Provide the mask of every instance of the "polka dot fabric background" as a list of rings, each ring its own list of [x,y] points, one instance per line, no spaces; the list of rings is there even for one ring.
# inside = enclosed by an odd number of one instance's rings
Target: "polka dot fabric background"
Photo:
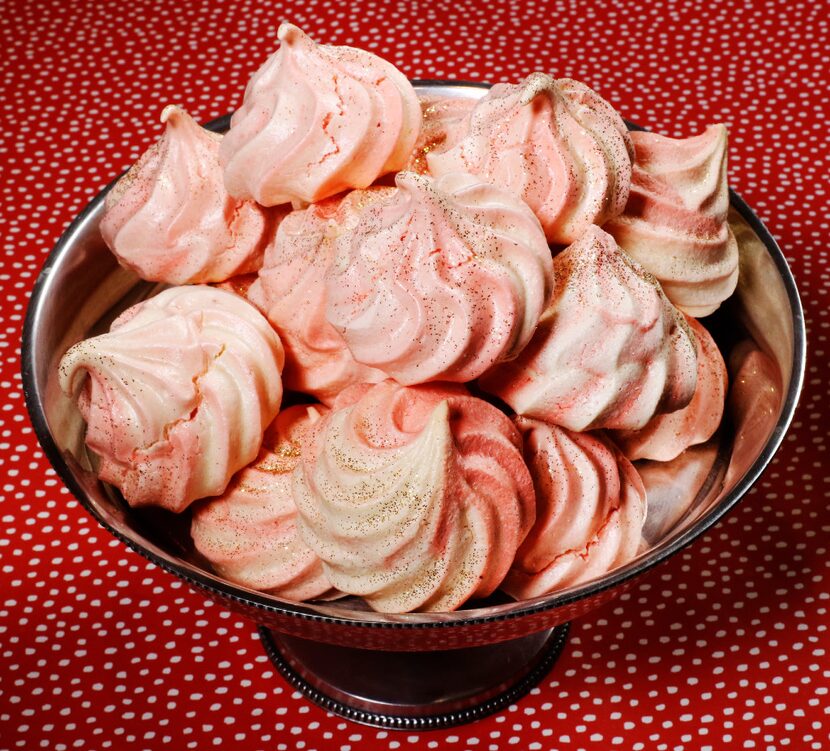
[[[449,748],[466,749],[822,749],[830,733],[828,644],[830,493],[825,465],[830,406],[828,381],[828,141],[830,61],[822,2],[559,3],[515,2],[346,3],[306,0],[293,6],[251,2],[7,2],[0,13],[5,137],[0,142],[3,313],[0,317],[0,473],[0,749],[350,749]],[[450,731],[415,733],[371,730],[330,716],[291,690],[266,659],[252,624],[211,603],[109,537],[62,487],[36,443],[20,391],[19,335],[31,286],[50,248],[73,216],[116,174],[130,165],[160,131],[158,116],[165,103],[183,103],[202,122],[236,107],[248,77],[275,47],[277,25],[290,19],[320,41],[364,47],[382,55],[411,77],[511,81],[537,69],[583,80],[615,104],[624,116],[670,135],[689,135],[719,120],[730,126],[730,182],[759,213],[784,248],[800,286],[806,309],[810,355],[805,389],[793,427],[774,462],[752,492],[724,522],[611,604],[574,623],[565,653],[534,693],[497,715]]]

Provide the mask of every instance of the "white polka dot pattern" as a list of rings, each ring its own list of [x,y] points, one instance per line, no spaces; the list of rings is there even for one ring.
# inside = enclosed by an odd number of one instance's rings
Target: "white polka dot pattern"
[[[495,751],[499,749],[822,749],[830,732],[828,646],[830,495],[826,457],[830,396],[827,384],[830,274],[828,268],[826,97],[830,69],[822,4],[798,0],[757,3],[719,0],[698,4],[533,2],[459,0],[427,4],[309,0],[290,10],[281,4],[219,1],[173,4],[147,0],[105,6],[45,1],[16,4],[0,17],[7,137],[0,145],[3,199],[0,337],[0,488],[0,749],[204,749],[208,748],[341,749],[449,748]],[[224,114],[240,102],[246,79],[272,50],[281,20],[294,21],[318,41],[364,47],[386,58],[411,77],[515,81],[536,69],[585,81],[629,118],[674,137],[697,133],[708,123],[725,122],[731,130],[730,183],[758,210],[790,258],[805,302],[811,355],[801,407],[779,455],[751,493],[723,523],[610,605],[575,622],[563,657],[532,694],[494,717],[452,730],[418,734],[366,729],[313,707],[275,674],[250,625],[127,550],[102,530],[64,489],[45,458],[28,423],[20,387],[19,336],[29,292],[45,256],[67,223],[99,189],[136,159],[158,133],[157,114],[165,103],[183,103],[200,122]]]

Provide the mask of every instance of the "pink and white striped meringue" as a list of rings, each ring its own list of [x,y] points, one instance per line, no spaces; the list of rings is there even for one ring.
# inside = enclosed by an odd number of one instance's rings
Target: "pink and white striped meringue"
[[[249,588],[268,592],[288,600],[303,601],[331,595],[332,588],[324,574],[321,561],[304,542],[297,529],[297,512],[294,500],[292,474],[305,450],[312,426],[327,410],[321,406],[301,405],[282,410],[266,432],[261,450],[255,462],[237,473],[221,496],[194,505],[190,532],[196,549],[209,560],[216,571],[229,580]]]
[[[687,321],[695,336],[697,344],[697,383],[693,398],[686,407],[664,414],[656,415],[642,429],[631,431],[625,430],[612,432],[612,438],[629,460],[646,459],[669,462],[689,447],[708,441],[719,427],[723,414],[728,382],[726,365],[716,343],[706,329],[692,317],[687,316]]]
[[[468,394],[462,387],[448,384],[408,387],[388,381],[372,386],[356,386],[345,391],[319,425],[313,449],[304,453],[302,467],[295,472],[295,496],[305,539],[321,558],[328,578],[340,591],[363,596],[372,608],[380,612],[454,611],[468,599],[488,596],[500,583],[533,521],[535,500],[531,478],[522,458],[519,436],[509,419],[493,406]]]
[[[474,379],[495,363],[514,358],[529,340],[550,297],[553,271],[551,256],[538,220],[522,201],[472,175],[453,173],[436,180],[407,171],[396,175],[397,191],[387,200],[366,206],[354,230],[342,233],[335,241],[335,258],[327,278],[327,319],[340,331],[356,360],[381,370],[404,385],[439,380],[465,382]]]
[[[291,213],[281,224],[273,243],[268,246],[258,278],[247,295],[263,311],[279,334],[286,350],[286,363],[283,379],[287,388],[312,395],[329,404],[337,394],[352,383],[377,383],[386,377],[382,372],[356,361],[349,350],[343,337],[326,319],[326,298],[325,275],[332,261],[334,237],[350,231],[356,225],[360,212],[369,205],[385,198],[395,191],[391,188],[372,188],[362,191],[352,191],[341,197],[332,198]]]
[[[165,133],[116,184],[107,196],[100,228],[102,236],[121,264],[146,280],[177,284],[220,282],[234,275],[257,270],[261,261],[264,247],[273,233],[279,217],[275,212],[265,210],[253,202],[234,199],[226,191],[218,158],[220,136],[201,127],[182,108],[170,105],[163,110],[160,120],[167,125]]]
[[[420,99],[422,110],[422,122],[420,132],[406,169],[421,174],[429,174],[427,156],[431,151],[447,149],[459,139],[458,132],[466,132],[466,123],[478,100],[473,98],[451,97],[427,97]]]
[[[515,360],[494,367],[479,380],[481,388],[507,402],[518,414],[533,417],[578,431],[596,428],[640,429],[657,413],[676,410],[690,403],[697,379],[696,344],[683,315],[669,303],[656,280],[625,254],[608,234],[593,225],[574,243],[554,259],[556,286],[550,307],[544,312],[533,339]]]
[[[369,187],[379,176],[405,167],[419,132],[421,116],[420,104],[410,83],[393,65],[367,51],[344,46],[317,45],[297,27],[284,22],[279,29],[280,47],[249,80],[241,107],[232,116],[231,127],[220,148],[220,158],[225,169],[225,183],[230,193],[240,198],[252,198],[266,206],[299,201],[314,202],[347,189]]]
[[[100,457],[99,478],[118,487],[131,506],[159,505],[178,513],[198,498],[221,494],[234,473],[256,458],[266,426],[276,417],[282,394],[280,375],[284,358],[279,338],[262,315],[251,305],[230,292],[205,286],[172,287],[124,312],[112,325],[109,333],[79,342],[67,351],[59,366],[60,386],[69,397],[78,396],[78,406],[87,424],[86,445]]]
[[[584,84],[568,79],[555,79],[543,73],[533,73],[520,84],[498,84],[478,102],[465,124],[466,134],[461,138],[458,132],[449,137],[445,148],[432,149],[426,157],[430,172],[437,176],[456,171],[470,172],[506,188],[526,201],[538,217],[549,241],[563,244],[575,241],[590,224],[600,224],[623,212],[628,197],[633,151],[626,126],[612,106]]]
[[[501,588],[516,599],[533,598],[590,580],[628,562],[637,554],[646,515],[646,496],[642,481],[632,464],[601,434],[577,433],[539,421],[516,416],[515,421],[524,438],[524,455],[534,481],[537,501],[536,521],[519,550]]]
[[[708,127],[701,135],[684,139],[675,139],[648,132],[632,132],[636,155],[633,171],[631,193],[624,213],[610,221],[605,227],[623,248],[659,280],[667,296],[678,308],[695,317],[703,317],[713,312],[735,289],[738,277],[738,245],[727,221],[729,202],[727,175],[727,129],[723,124]]]

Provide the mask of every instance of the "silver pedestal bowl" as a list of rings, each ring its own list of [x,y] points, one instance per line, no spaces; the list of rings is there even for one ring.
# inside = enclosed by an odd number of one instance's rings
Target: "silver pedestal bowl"
[[[722,427],[711,442],[679,465],[641,468],[654,477],[644,549],[634,561],[592,581],[532,600],[517,602],[497,596],[453,613],[389,615],[373,613],[353,598],[329,603],[293,603],[233,584],[217,575],[195,550],[189,537],[189,517],[158,510],[129,508],[117,491],[97,480],[83,446],[84,425],[75,405],[62,394],[57,382],[58,361],[71,344],[105,329],[118,313],[157,289],[120,267],[101,239],[98,227],[108,186],[73,221],[47,259],[33,290],[23,337],[23,383],[31,419],[45,453],[68,488],[100,524],[129,547],[212,598],[255,622],[273,663],[287,679],[313,701],[352,720],[389,728],[414,729],[438,728],[473,720],[507,706],[527,691],[549,670],[565,643],[568,622],[620,594],[638,578],[691,543],[733,508],[758,478],[779,447],[792,418],[803,379],[805,348],[803,317],[796,287],[781,250],[761,222],[739,196],[731,192],[730,222],[740,242],[741,270],[737,292],[718,312],[704,321],[724,353],[732,384]],[[420,96],[480,97],[487,88],[480,85],[445,82],[415,82]],[[207,125],[220,133],[229,126],[227,116]]]

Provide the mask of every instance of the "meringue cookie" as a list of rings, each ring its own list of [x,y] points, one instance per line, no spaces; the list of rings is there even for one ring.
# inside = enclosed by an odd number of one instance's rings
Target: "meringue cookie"
[[[554,259],[556,286],[551,304],[542,317],[533,339],[516,360],[494,367],[479,380],[481,388],[503,399],[519,414],[537,418],[578,431],[596,428],[640,429],[657,413],[676,410],[690,403],[697,379],[696,345],[684,317],[669,303],[656,280],[625,254],[608,234],[594,226]]]
[[[240,198],[253,198],[266,207],[294,201],[315,202],[349,188],[366,188],[382,175],[405,167],[419,132],[421,114],[419,102],[411,84],[394,66],[371,53],[344,46],[317,45],[295,26],[284,22],[277,32],[282,45],[249,80],[241,107],[233,114],[230,130],[221,144],[220,158],[225,169],[225,183],[230,193]]]
[[[373,386],[356,386],[345,391],[319,425],[313,449],[304,453],[302,467],[295,472],[295,494],[303,536],[321,558],[328,578],[341,591],[363,596],[372,608],[381,612],[444,611],[456,609],[469,599],[487,596],[499,585],[533,521],[535,500],[531,478],[521,456],[520,439],[509,419],[493,406],[451,385],[405,387],[388,380]]]
[[[690,315],[700,317],[710,314],[735,290],[738,277],[738,245],[727,221],[729,202],[727,178],[727,128],[721,124],[707,128],[701,135],[685,139],[674,139],[647,132],[632,132],[636,155],[633,171],[631,192],[625,212],[604,226],[623,248],[659,280],[668,298],[679,308]]]
[[[123,266],[133,270],[141,279],[176,284],[219,282],[237,274],[255,271],[260,265],[264,247],[274,230],[277,214],[266,211],[253,202],[236,200],[227,193],[218,159],[220,136],[200,127],[181,107],[169,106],[162,111],[161,121],[166,124],[165,133],[116,184],[107,196],[100,229],[103,238]]]
[[[538,217],[549,241],[563,244],[575,241],[590,224],[600,224],[623,212],[628,197],[633,151],[625,124],[613,107],[585,85],[569,79],[555,79],[546,74],[534,73],[517,85],[498,84],[479,101],[466,122],[466,134],[453,145],[432,150],[425,156],[430,172],[438,176],[454,171],[470,172],[506,188],[526,201]]]
[[[318,406],[300,405],[282,411],[266,432],[261,450],[255,462],[237,473],[221,496],[193,506],[191,533],[196,549],[209,560],[216,571],[229,580],[250,588],[268,592],[289,600],[300,601],[319,598],[330,594],[331,585],[326,578],[320,560],[304,542],[297,529],[292,476],[307,442],[311,427],[326,410]]]
[[[375,383],[385,379],[385,375],[380,371],[355,361],[342,335],[326,319],[325,274],[332,260],[334,238],[355,226],[360,211],[394,192],[392,188],[371,188],[364,191],[353,191],[340,198],[332,198],[291,213],[281,224],[274,241],[266,248],[263,266],[248,296],[265,314],[280,336],[286,351],[286,366],[282,377],[287,388],[312,395],[328,404],[341,390],[354,383]]]
[[[641,459],[669,461],[675,458],[688,447],[708,441],[719,427],[723,414],[728,381],[727,369],[717,345],[707,330],[693,318],[686,317],[697,343],[697,383],[693,397],[687,406],[669,413],[655,416],[642,429],[633,431],[614,431],[611,437],[630,461]]]
[[[233,474],[257,457],[264,431],[278,411],[282,393],[280,374],[284,357],[279,339],[264,317],[244,300],[229,292],[205,286],[173,287],[129,309],[113,322],[110,332],[75,344],[62,358],[59,368],[59,385],[69,397],[78,396],[78,407],[87,423],[86,444],[100,457],[99,478],[118,487],[131,506],[159,505],[178,513],[196,499],[222,493]]]
[[[355,228],[335,239],[335,258],[327,277],[327,319],[340,331],[356,360],[381,370],[404,385],[437,380],[464,382],[474,379],[495,363],[515,357],[529,340],[550,297],[553,278],[552,259],[538,220],[524,203],[507,192],[469,175],[455,173],[436,180],[407,171],[396,175],[397,191],[386,201],[368,205]]]
[[[434,150],[445,150],[458,141],[466,130],[466,124],[470,113],[477,103],[477,99],[454,97],[427,97],[421,99],[422,121],[420,132],[406,169],[421,174],[429,174],[427,155]]]
[[[536,597],[595,578],[631,560],[639,549],[646,512],[646,496],[642,481],[633,466],[613,445],[598,434],[576,433],[538,421],[519,417],[514,419],[524,439],[524,455],[534,481],[537,500],[536,522],[518,552],[501,588],[516,599]]]

